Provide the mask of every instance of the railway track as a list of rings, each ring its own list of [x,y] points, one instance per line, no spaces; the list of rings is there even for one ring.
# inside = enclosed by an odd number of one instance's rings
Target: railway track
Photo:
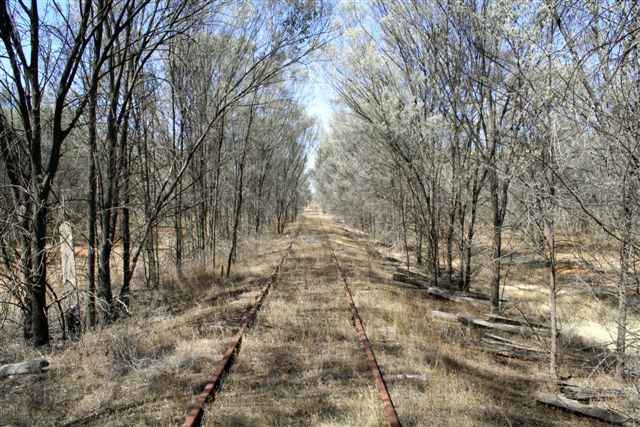
[[[376,359],[357,309],[351,292],[337,258],[333,247],[330,242],[328,235],[325,234],[328,246],[331,252],[331,257],[335,265],[339,279],[343,287],[344,294],[351,313],[353,324],[358,334],[359,340],[364,351],[378,392],[383,405],[389,427],[398,427],[401,425],[396,411],[382,374]]]
[[[268,294],[292,248],[294,242],[298,237],[305,223],[303,214],[303,219],[271,275],[266,281],[254,305],[245,315],[237,333],[232,340],[205,388],[191,408],[182,427],[200,426],[207,402],[213,401],[227,374],[238,357],[244,334],[255,319]],[[351,323],[355,327],[360,344],[365,353],[367,364],[373,378],[387,423],[391,427],[400,426],[400,422],[364,328],[363,324],[356,307],[350,290],[339,262],[322,220],[320,223],[323,247],[322,252],[329,252],[328,257],[323,259],[330,258],[330,264],[324,264],[328,267],[331,263],[335,267],[348,307],[351,317]],[[355,354],[351,357],[358,358]],[[255,381],[261,381],[257,377]]]
[[[205,406],[208,401],[215,399],[215,395],[221,386],[225,376],[233,364],[240,349],[243,337],[245,332],[251,325],[277,277],[279,271],[294,243],[302,227],[301,223],[277,264],[261,290],[253,307],[246,312],[236,334],[229,344],[222,358],[218,363],[216,369],[208,382],[196,401],[192,406],[183,424],[183,427],[191,427],[200,426]]]

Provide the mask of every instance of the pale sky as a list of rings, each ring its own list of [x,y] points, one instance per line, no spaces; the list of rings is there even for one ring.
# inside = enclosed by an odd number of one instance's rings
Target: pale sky
[[[322,68],[322,64],[313,62],[308,68],[309,78],[305,90],[305,95],[306,107],[309,114],[317,118],[320,122],[320,126],[325,132],[329,132],[330,123],[333,110],[331,102],[334,96],[334,92],[330,85],[326,83]]]
[[[323,137],[329,133],[333,111],[332,103],[332,99],[335,95],[333,88],[326,82],[321,62],[314,62],[308,66],[308,78],[304,90],[304,99],[308,114],[318,119],[318,123],[320,131],[316,143],[316,147],[311,151],[309,161],[307,165],[308,169],[315,168],[316,151],[317,145]]]

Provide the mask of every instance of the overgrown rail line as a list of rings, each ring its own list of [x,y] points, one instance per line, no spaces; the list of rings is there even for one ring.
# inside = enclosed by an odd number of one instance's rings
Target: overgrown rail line
[[[196,401],[192,406],[182,426],[183,427],[195,427],[200,426],[206,403],[215,398],[215,393],[221,386],[225,375],[232,366],[240,349],[244,333],[251,325],[268,294],[272,284],[274,283],[281,267],[288,255],[302,227],[301,223],[270,276],[265,282],[261,291],[256,298],[256,302],[251,309],[246,312],[236,334],[230,342],[221,360],[218,362],[217,367],[210,379]]]
[[[245,315],[235,336],[231,341],[211,378],[190,410],[182,427],[200,426],[204,412],[205,405],[209,401],[215,399],[215,394],[221,386],[225,376],[232,366],[240,350],[244,333],[251,325],[255,318],[279,272],[302,228],[304,220],[298,228],[272,273],[266,281],[260,293],[256,298],[256,303]],[[330,257],[337,271],[351,315],[353,325],[357,332],[359,340],[364,351],[380,398],[382,402],[387,422],[390,427],[397,427],[401,425],[391,398],[385,383],[384,379],[365,331],[362,320],[355,305],[352,294],[323,223],[321,222],[322,229],[326,245],[330,251]]]
[[[329,248],[331,252],[331,257],[335,265],[339,279],[343,287],[344,295],[349,307],[351,313],[353,324],[357,332],[362,347],[366,355],[369,366],[378,392],[383,405],[389,427],[397,427],[401,426],[397,413],[382,374],[367,336],[361,319],[352,296],[351,292],[337,258],[333,247],[325,230],[325,237]],[[322,227],[324,231],[324,223]]]

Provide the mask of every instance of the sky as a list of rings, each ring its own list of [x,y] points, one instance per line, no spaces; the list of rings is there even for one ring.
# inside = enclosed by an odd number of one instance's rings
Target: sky
[[[331,119],[333,113],[332,102],[334,95],[334,90],[326,81],[320,63],[314,62],[309,67],[309,77],[306,86],[305,95],[306,107],[308,114],[318,119],[320,126],[325,132],[329,131]]]
[[[331,86],[327,82],[320,62],[312,62],[308,67],[308,79],[305,85],[303,98],[307,112],[310,116],[315,117],[318,121],[319,130],[318,139],[314,148],[310,153],[310,158],[307,166],[307,170],[315,168],[316,150],[317,146],[325,135],[328,135],[331,125],[331,121],[334,109],[333,110],[332,100],[335,96],[335,92]]]

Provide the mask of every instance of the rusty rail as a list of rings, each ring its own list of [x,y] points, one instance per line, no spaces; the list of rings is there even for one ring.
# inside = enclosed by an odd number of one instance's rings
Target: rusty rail
[[[294,236],[287,247],[272,273],[266,281],[252,308],[246,312],[236,334],[230,342],[221,360],[218,362],[217,367],[204,389],[190,409],[182,427],[189,427],[200,426],[205,405],[210,400],[215,398],[215,393],[221,386],[225,375],[229,370],[233,364],[240,349],[244,332],[250,327],[265,299],[269,292],[271,285],[275,282],[277,275],[302,227],[301,223]]]
[[[400,427],[401,425],[397,414],[381,372],[367,336],[361,319],[356,307],[349,287],[347,283],[333,248],[325,231],[327,243],[331,251],[331,255],[336,267],[341,284],[342,282],[345,297],[349,306],[354,326],[358,334],[360,342],[364,351],[383,405],[389,427]]]

